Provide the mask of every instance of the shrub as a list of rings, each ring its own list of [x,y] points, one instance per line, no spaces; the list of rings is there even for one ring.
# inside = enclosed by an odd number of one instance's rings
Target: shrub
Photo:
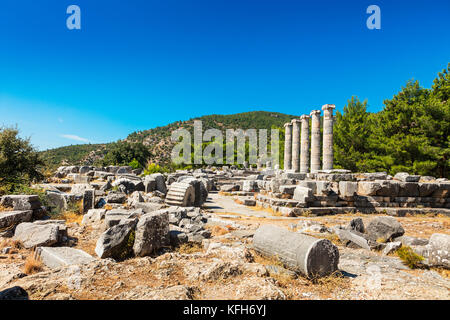
[[[148,175],[156,173],[163,173],[167,172],[167,170],[159,165],[158,164],[150,163],[144,171],[144,175]]]
[[[406,265],[410,268],[413,269],[421,267],[422,265],[421,260],[422,262],[425,258],[415,253],[411,247],[407,246],[402,246],[401,248],[396,251],[396,252],[399,257],[403,262]]]
[[[138,169],[142,167],[140,163],[135,159],[137,158],[135,158],[127,165],[131,166],[134,169]]]

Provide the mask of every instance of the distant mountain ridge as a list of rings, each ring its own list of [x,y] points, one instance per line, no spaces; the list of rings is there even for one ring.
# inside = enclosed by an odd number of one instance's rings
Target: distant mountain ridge
[[[180,128],[184,128],[192,132],[193,128],[194,120],[201,120],[203,125],[203,130],[214,128],[225,131],[227,129],[261,129],[282,128],[285,123],[290,121],[298,116],[283,114],[284,113],[261,111],[252,111],[243,113],[224,115],[213,114],[190,119],[185,121],[177,121],[164,126],[154,128],[147,130],[134,132],[128,135],[125,139],[120,140],[129,143],[141,143],[148,147],[151,154],[149,161],[154,163],[163,164],[170,164],[170,154],[174,144],[171,140],[171,132]],[[40,152],[50,169],[54,169],[61,165],[93,165],[101,161],[106,154],[111,143],[104,144],[93,144],[73,145],[56,148]]]

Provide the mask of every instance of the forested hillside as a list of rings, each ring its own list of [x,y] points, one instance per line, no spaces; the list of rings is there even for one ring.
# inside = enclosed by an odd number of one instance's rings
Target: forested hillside
[[[337,110],[334,131],[335,167],[349,169],[356,172],[386,171],[393,174],[404,170],[412,174],[430,175],[450,178],[450,63],[436,78],[431,88],[423,88],[418,81],[408,81],[393,98],[385,100],[383,109],[376,113],[367,112],[367,101],[360,101],[356,96],[351,98],[341,112]],[[170,140],[171,132],[179,128],[184,128],[193,132],[193,120],[202,120],[204,130],[211,128],[222,129],[263,129],[278,128],[284,133],[283,124],[298,116],[271,112],[257,111],[228,115],[209,115],[185,121],[178,121],[162,127],[132,133],[125,139],[117,142],[101,145],[81,145],[69,146],[46,151],[41,153],[49,166],[53,168],[61,164],[93,164],[100,165],[119,164],[124,165],[132,162],[144,167],[150,162],[168,166],[170,162],[170,152],[175,144]],[[284,137],[281,133],[280,140],[281,165],[283,163]]]

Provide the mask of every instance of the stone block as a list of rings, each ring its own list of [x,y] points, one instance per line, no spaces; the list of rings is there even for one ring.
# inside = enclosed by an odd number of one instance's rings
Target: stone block
[[[92,257],[92,256],[85,252],[81,250],[68,247],[41,247],[37,249],[37,254],[45,265],[50,268],[57,268],[72,265],[76,265],[88,263],[96,259]]]

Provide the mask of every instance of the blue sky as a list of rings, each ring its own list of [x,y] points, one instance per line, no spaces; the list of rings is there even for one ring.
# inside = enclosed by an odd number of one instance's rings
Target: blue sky
[[[26,0],[2,0],[0,4],[0,125],[17,125],[23,136],[30,136],[33,144],[41,150],[70,144],[111,142],[126,137],[129,133],[207,114],[226,114],[258,110],[273,111],[301,115],[328,103],[335,104],[340,111],[352,95],[368,100],[370,112],[381,110],[384,100],[392,97],[410,79],[418,79],[423,87],[430,87],[434,78],[450,61],[450,1],[362,0],[357,1],[243,0],[107,0]],[[66,8],[74,3],[81,8],[81,30],[68,30],[66,26]],[[371,3],[381,7],[381,30],[368,30],[366,9]]]

